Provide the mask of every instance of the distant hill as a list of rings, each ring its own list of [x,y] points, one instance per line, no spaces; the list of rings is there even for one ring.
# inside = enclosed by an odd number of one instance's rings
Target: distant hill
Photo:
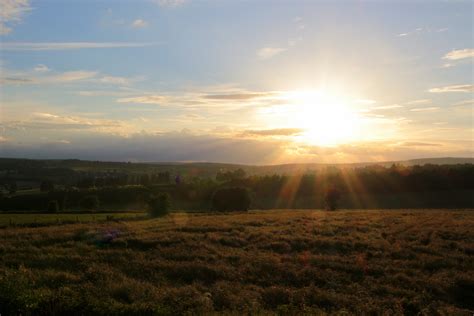
[[[60,160],[41,160],[6,158],[0,158],[0,172],[4,173],[9,170],[30,169],[30,170],[47,169],[55,169],[62,170],[66,169],[85,172],[118,172],[132,174],[169,171],[172,174],[179,174],[193,176],[210,177],[214,177],[217,172],[223,170],[233,170],[241,168],[248,174],[288,174],[305,172],[331,166],[353,168],[377,165],[388,167],[394,164],[399,164],[408,166],[430,164],[442,165],[449,164],[474,164],[474,158],[457,158],[448,157],[444,158],[428,158],[399,161],[376,162],[337,164],[307,163],[303,163],[272,165],[247,165],[220,163],[198,162],[183,163],[181,162],[160,162],[154,163],[150,162],[144,163],[119,162],[87,161],[74,159]]]

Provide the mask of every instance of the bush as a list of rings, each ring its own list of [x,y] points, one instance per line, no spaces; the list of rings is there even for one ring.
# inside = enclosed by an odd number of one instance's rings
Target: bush
[[[57,213],[59,210],[59,205],[57,200],[52,200],[50,201],[49,201],[47,210],[49,211],[47,212],[53,213]]]
[[[325,202],[327,210],[329,210],[333,211],[337,209],[339,200],[340,200],[340,193],[338,189],[334,188],[329,188],[331,189],[328,189],[325,195]]]
[[[244,188],[234,187],[236,188],[227,188],[219,189],[215,191],[212,197],[212,211],[248,211],[250,205],[251,199],[248,190]]]
[[[88,195],[90,196],[85,196],[80,202],[81,209],[82,208],[88,210],[95,210],[99,208],[99,199],[97,196],[93,195]]]
[[[154,217],[158,217],[163,216],[168,214],[171,205],[169,193],[161,193],[151,198],[148,202],[149,212],[150,216]]]

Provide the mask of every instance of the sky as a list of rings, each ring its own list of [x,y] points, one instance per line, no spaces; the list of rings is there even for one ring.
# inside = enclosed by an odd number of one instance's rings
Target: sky
[[[114,1],[0,0],[0,157],[44,158],[150,162],[179,161],[202,161],[253,164],[272,164],[306,162],[320,163],[386,161],[433,157],[473,157],[474,54],[473,25],[474,5],[473,1],[279,1],[118,0]]]

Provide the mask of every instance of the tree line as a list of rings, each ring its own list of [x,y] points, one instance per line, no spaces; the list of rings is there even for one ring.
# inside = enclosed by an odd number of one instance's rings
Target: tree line
[[[170,197],[172,208],[187,210],[209,210],[213,208],[212,200],[218,190],[226,188],[242,188],[247,191],[251,200],[249,208],[258,209],[283,208],[323,208],[327,206],[328,193],[332,190],[337,198],[339,206],[345,208],[389,208],[412,207],[440,208],[461,207],[465,208],[474,207],[474,164],[461,164],[457,165],[428,165],[408,167],[394,164],[390,167],[370,166],[359,168],[337,167],[327,167],[298,174],[284,175],[248,175],[240,169],[218,172],[214,178],[182,178],[174,182],[170,174],[166,172],[156,174],[136,175],[139,184],[134,185],[94,180],[84,186],[61,187],[54,183],[45,180],[41,185],[42,193],[36,194],[6,195],[0,198],[0,211],[25,210],[46,210],[51,201],[56,201],[59,211],[86,209],[86,198],[96,201],[92,196],[97,198],[96,208],[120,210],[134,208],[138,209],[146,206],[150,197],[165,193]],[[234,200],[233,196],[240,193],[225,193],[226,200]]]

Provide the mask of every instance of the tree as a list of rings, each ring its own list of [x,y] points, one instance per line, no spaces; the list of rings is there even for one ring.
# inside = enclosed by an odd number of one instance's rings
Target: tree
[[[57,200],[51,200],[50,202],[49,200],[48,207],[48,212],[53,213],[57,213],[59,209],[59,205]]]
[[[159,193],[159,194],[149,199],[148,204],[149,213],[151,217],[157,217],[164,216],[168,214],[171,206],[171,201],[170,197],[168,193]]]
[[[49,192],[54,190],[54,183],[52,181],[46,180],[44,181],[42,181],[40,185],[40,191],[43,192]]]
[[[233,188],[225,188],[219,189],[215,191],[212,197],[212,211],[248,211],[251,201],[250,194],[246,188],[235,187]]]
[[[240,168],[239,169],[232,171],[218,171],[216,175],[216,179],[217,181],[226,182],[238,179],[244,179],[246,176],[246,174],[244,170]]]
[[[328,189],[325,195],[325,201],[327,210],[329,210],[333,211],[337,209],[339,200],[340,200],[340,191],[337,189],[333,187],[329,189]]]
[[[9,184],[8,188],[10,196],[11,194],[15,194],[17,191],[17,185],[15,181],[13,181]]]
[[[84,209],[89,210],[95,210],[99,208],[99,203],[100,205],[99,199],[97,196],[93,195],[87,195],[89,196],[85,196],[80,202],[80,206]]]

